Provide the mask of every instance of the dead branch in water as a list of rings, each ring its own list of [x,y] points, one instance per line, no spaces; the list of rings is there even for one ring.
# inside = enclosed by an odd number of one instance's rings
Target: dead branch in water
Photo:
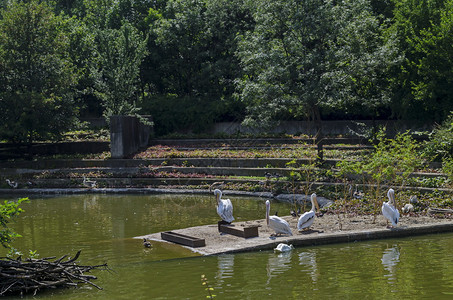
[[[94,269],[108,270],[107,264],[88,266],[76,265],[76,261],[80,255],[81,251],[79,250],[74,257],[63,260],[69,256],[65,255],[58,259],[50,261],[56,257],[51,257],[40,259],[29,259],[22,261],[20,256],[16,259],[6,258],[0,258],[0,297],[9,294],[24,294],[32,291],[34,295],[40,290],[48,288],[69,287],[76,287],[82,283],[89,284],[99,289],[103,289],[90,281],[98,277],[84,274]]]

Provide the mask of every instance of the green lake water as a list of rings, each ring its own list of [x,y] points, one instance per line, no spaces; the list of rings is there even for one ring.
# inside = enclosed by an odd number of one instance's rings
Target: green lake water
[[[107,263],[112,272],[96,270],[92,273],[99,278],[92,282],[104,288],[100,291],[88,285],[75,289],[62,289],[39,293],[34,297],[27,295],[26,299],[206,299],[207,293],[201,283],[201,275],[205,274],[217,299],[411,299],[453,299],[453,233],[406,238],[324,246],[297,248],[286,254],[279,254],[269,251],[202,257],[182,247],[168,243],[153,242],[153,248],[143,248],[142,241],[132,237],[162,231],[207,224],[214,224],[219,220],[214,208],[215,196],[186,195],[85,195],[32,198],[21,207],[26,211],[10,226],[23,236],[14,243],[15,247],[26,253],[27,249],[37,250],[41,257],[71,255],[82,249],[78,263],[88,265]],[[233,203],[236,220],[240,221],[264,218],[265,210],[264,199],[236,197],[230,197]],[[290,204],[273,202],[271,211],[289,212]],[[6,250],[0,248],[0,255],[5,256]]]

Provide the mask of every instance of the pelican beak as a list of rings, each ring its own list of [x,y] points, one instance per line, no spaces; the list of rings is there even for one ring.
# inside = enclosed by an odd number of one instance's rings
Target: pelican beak
[[[320,213],[318,212],[320,212],[320,208],[317,200],[317,197],[314,198],[314,203],[316,208],[316,212]]]

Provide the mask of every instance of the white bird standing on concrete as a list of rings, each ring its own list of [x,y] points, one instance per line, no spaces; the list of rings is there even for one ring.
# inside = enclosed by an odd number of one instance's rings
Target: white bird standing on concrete
[[[292,236],[292,233],[288,222],[285,220],[277,216],[269,216],[270,206],[270,202],[268,199],[266,202],[266,222],[269,227],[275,231],[275,235],[287,234]]]
[[[309,228],[313,223],[316,216],[315,213],[319,210],[319,206],[317,201],[317,197],[315,193],[314,192],[311,196],[311,201],[312,207],[310,211],[306,212],[302,215],[300,217],[298,221],[297,227],[299,231],[308,230]]]
[[[227,222],[229,224],[234,221],[233,212],[233,206],[230,199],[222,199],[222,194],[221,190],[217,189],[214,190],[214,195],[216,196],[217,204],[217,214],[221,217],[223,221]]]
[[[83,185],[88,187],[95,188],[96,186],[96,181],[90,180],[90,179],[85,177],[84,175],[83,177]]]
[[[388,202],[384,202],[381,209],[384,216],[387,220],[387,225],[389,220],[390,221],[392,225],[392,227],[396,227],[398,223],[400,214],[399,213],[398,209],[396,207],[395,197],[394,194],[394,190],[390,188],[387,194],[389,200]]]
[[[11,187],[13,188],[17,188],[18,186],[18,182],[11,181],[8,179],[6,179],[7,184]]]
[[[292,251],[290,250],[294,249],[294,246],[293,245],[289,245],[284,243],[279,243],[275,249],[273,250],[276,252],[287,252]]]

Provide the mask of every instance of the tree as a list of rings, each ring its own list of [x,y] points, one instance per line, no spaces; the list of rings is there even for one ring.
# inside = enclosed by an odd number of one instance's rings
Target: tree
[[[235,90],[234,79],[241,76],[242,69],[236,56],[237,46],[236,36],[253,27],[253,19],[248,8],[242,0],[170,0],[164,8],[151,9],[147,19],[151,27],[150,52],[148,64],[152,64],[153,68],[149,68],[144,77],[148,84],[149,90],[152,95],[149,99],[147,105],[155,117],[157,134],[163,134],[162,129],[166,131],[188,128],[196,132],[201,131],[217,120],[242,118],[243,105],[235,100],[233,96]]]
[[[323,101],[327,101],[331,90],[331,85],[325,76],[334,53],[330,46],[334,38],[334,26],[331,3],[327,1],[282,1],[278,0],[253,2],[253,8],[256,25],[253,31],[242,36],[240,48],[238,53],[246,74],[238,83],[241,99],[246,102],[249,114],[245,124],[267,124],[282,114],[286,113],[296,117],[304,116],[313,119],[320,119],[319,104]]]
[[[390,29],[397,37],[399,51],[404,55],[404,60],[401,64],[399,72],[393,76],[395,95],[393,102],[393,109],[400,118],[429,121],[443,121],[453,109],[453,80],[451,76],[453,68],[453,37],[451,33],[453,29],[453,1],[435,0],[401,0],[395,1],[394,22]]]
[[[140,66],[145,55],[147,54],[146,47],[147,40],[139,34],[137,30],[130,24],[125,22],[119,30],[111,29],[105,29],[97,31],[96,42],[97,63],[92,70],[95,81],[96,96],[101,99],[105,110],[103,114],[108,122],[111,115],[137,115],[139,108],[136,103],[140,100],[139,77]]]
[[[363,108],[376,107],[383,104],[386,83],[385,76],[388,65],[395,56],[392,45],[386,45],[380,35],[380,23],[374,15],[369,1],[287,1],[275,0],[273,1],[257,1],[254,15],[256,23],[255,30],[243,36],[239,53],[246,74],[238,83],[240,98],[248,104],[249,117],[245,120],[247,124],[265,123],[286,115],[292,117],[303,117],[317,121],[321,118],[321,109],[339,109],[346,110],[355,107],[364,112]]]
[[[31,142],[36,139],[57,137],[72,126],[76,120],[77,108],[74,104],[74,87],[78,81],[73,65],[68,57],[68,38],[66,34],[60,27],[62,19],[54,14],[48,5],[35,1],[23,2],[11,1],[3,11],[0,21],[0,117],[2,121],[0,125],[0,136],[15,142]]]

